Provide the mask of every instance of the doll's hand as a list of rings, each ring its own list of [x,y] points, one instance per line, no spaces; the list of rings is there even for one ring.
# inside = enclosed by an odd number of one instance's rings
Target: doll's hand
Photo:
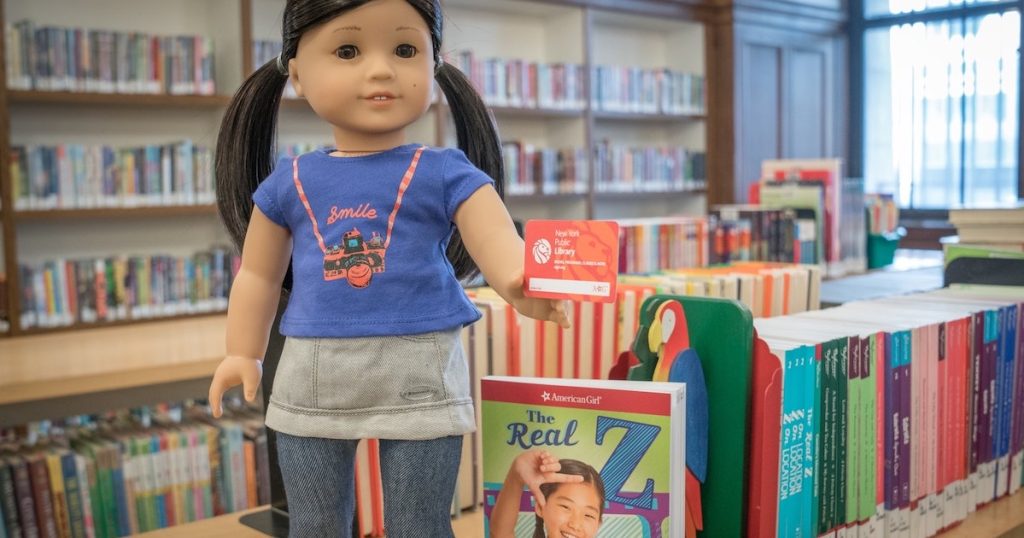
[[[513,278],[511,305],[520,313],[528,317],[535,319],[554,322],[564,329],[569,329],[571,325],[567,313],[567,301],[563,300],[527,297],[523,292],[523,285],[524,277],[521,271]]]
[[[538,506],[543,510],[546,500],[540,489],[541,485],[547,483],[578,483],[584,480],[582,476],[558,473],[561,469],[559,460],[544,450],[531,450],[521,454],[514,460],[509,472],[515,474],[531,492]]]
[[[232,387],[242,384],[246,401],[253,402],[262,376],[262,361],[246,357],[234,356],[228,356],[218,365],[209,389],[208,399],[213,417],[220,417],[222,413],[222,399],[223,393]]]

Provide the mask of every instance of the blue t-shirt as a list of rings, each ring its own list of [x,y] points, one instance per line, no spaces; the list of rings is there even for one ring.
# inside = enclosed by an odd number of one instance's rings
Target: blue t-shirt
[[[388,237],[389,219],[395,207],[400,185],[419,145],[411,143],[369,156],[334,157],[325,148],[298,157],[298,176],[327,253],[322,248],[293,178],[292,158],[283,158],[253,194],[253,201],[268,218],[291,231],[293,242],[292,263],[294,281],[291,297],[281,323],[281,334],[302,337],[348,337],[415,334],[449,329],[474,322],[481,316],[466,296],[444,252],[454,229],[453,216],[460,204],[479,188],[494,181],[468,161],[462,150],[430,147],[423,151],[398,208]]]

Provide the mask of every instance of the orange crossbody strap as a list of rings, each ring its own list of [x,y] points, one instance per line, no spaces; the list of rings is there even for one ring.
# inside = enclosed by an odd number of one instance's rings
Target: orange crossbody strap
[[[415,172],[422,153],[426,148],[426,146],[420,146],[417,150],[413,157],[411,162],[401,182],[393,209],[389,216],[386,236],[384,246],[385,252],[389,244],[393,227],[398,211],[402,203],[404,193],[408,187]]]
[[[384,249],[389,245],[394,222],[406,191],[416,170],[420,156],[427,146],[421,146],[416,151],[409,166],[406,171],[401,182],[393,209],[389,217]],[[311,222],[313,232],[323,253],[327,254],[327,249],[322,236],[319,231],[318,225],[298,175],[298,157],[293,157],[293,181],[296,187],[299,197],[302,202]]]
[[[327,250],[323,238],[319,231],[317,222],[309,203],[298,175],[298,157],[293,157],[293,178],[299,197],[305,208],[311,222],[313,232],[319,244],[320,249],[326,254]]]

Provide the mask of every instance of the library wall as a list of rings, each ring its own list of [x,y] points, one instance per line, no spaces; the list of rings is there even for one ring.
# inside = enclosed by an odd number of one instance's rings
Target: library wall
[[[847,121],[845,6],[830,0],[791,2],[764,2],[752,1],[720,2],[709,23],[708,58],[731,58],[733,62],[717,65],[709,72],[709,84],[714,88],[709,105],[709,122],[733,126],[729,132],[711,131],[713,152],[709,173],[720,180],[710,187],[709,204],[747,201],[749,186],[759,178],[761,160],[774,158],[829,157],[845,158],[847,151],[845,128]]]

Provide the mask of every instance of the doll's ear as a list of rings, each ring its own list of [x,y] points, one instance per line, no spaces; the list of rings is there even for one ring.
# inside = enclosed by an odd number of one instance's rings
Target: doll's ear
[[[302,97],[304,96],[298,74],[296,60],[293,58],[288,61],[288,66],[289,78],[297,96]]]

